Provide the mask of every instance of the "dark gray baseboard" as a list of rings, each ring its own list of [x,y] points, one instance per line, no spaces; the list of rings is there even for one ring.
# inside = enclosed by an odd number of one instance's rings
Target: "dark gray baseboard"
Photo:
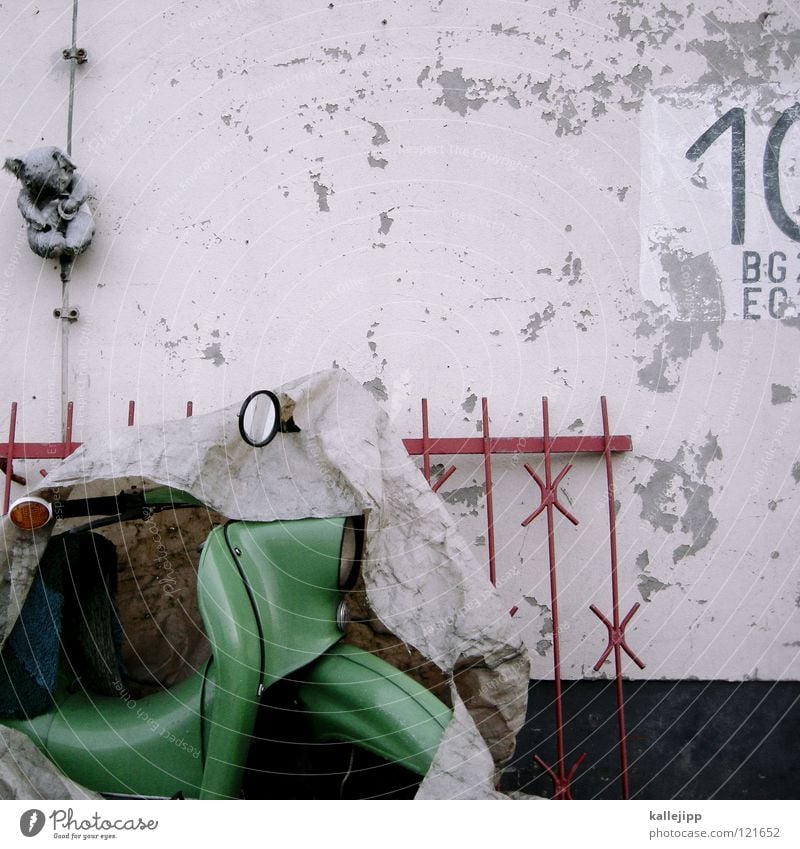
[[[625,681],[625,716],[628,734],[629,784],[632,799],[800,799],[800,682],[731,682],[690,680],[686,681]],[[613,681],[564,681],[563,690],[565,761],[567,769],[584,750],[588,756],[571,782],[574,799],[621,799],[621,792],[615,685]],[[532,759],[536,753],[552,768],[556,757],[553,682],[531,682],[527,720],[519,736],[514,759],[504,774],[502,788],[548,797],[552,795],[552,781]]]

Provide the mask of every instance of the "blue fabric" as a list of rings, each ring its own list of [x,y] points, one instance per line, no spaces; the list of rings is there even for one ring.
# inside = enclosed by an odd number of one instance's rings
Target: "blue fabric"
[[[19,617],[0,654],[0,718],[26,718],[40,714],[49,709],[57,678],[60,644],[60,634],[64,605],[61,564],[56,558],[48,557],[46,552],[29,591]]]
[[[103,695],[113,695],[120,692],[122,628],[114,605],[117,578],[116,549],[110,541],[98,534],[84,533],[72,535],[68,533],[52,538],[42,558],[19,618],[0,654],[0,718],[28,718],[40,715],[52,707],[62,647],[69,660],[68,674],[77,676],[83,687]]]
[[[47,588],[38,573],[28,594],[19,619],[9,638],[9,642],[18,660],[38,686],[52,693],[55,687],[58,664],[58,649],[64,598],[62,594]]]

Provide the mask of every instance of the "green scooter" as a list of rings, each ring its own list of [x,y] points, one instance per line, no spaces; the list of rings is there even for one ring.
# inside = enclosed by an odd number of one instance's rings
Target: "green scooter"
[[[25,733],[58,768],[73,780],[108,797],[230,799],[254,794],[249,782],[254,774],[282,772],[254,762],[262,753],[261,737],[277,737],[273,724],[289,714],[303,733],[291,740],[321,751],[348,750],[362,750],[397,766],[411,788],[428,770],[452,712],[419,683],[370,653],[341,642],[348,618],[344,594],[354,586],[364,548],[364,524],[361,516],[265,522],[232,521],[214,528],[203,543],[197,575],[197,603],[212,653],[205,664],[180,684],[134,699],[120,684],[115,695],[97,695],[76,667],[81,662],[69,657],[70,638],[62,634],[58,678],[46,709],[34,717],[22,707],[16,717],[0,721]],[[101,525],[146,518],[159,510],[204,506],[189,494],[162,486],[148,491],[52,503],[30,496],[16,501],[8,512],[15,526],[34,533],[56,518],[92,517],[88,525],[60,536],[83,534],[84,544]],[[265,448],[282,427],[280,405],[274,393],[262,390],[247,397],[239,414],[240,437],[256,448]],[[15,628],[26,626],[23,614]]]

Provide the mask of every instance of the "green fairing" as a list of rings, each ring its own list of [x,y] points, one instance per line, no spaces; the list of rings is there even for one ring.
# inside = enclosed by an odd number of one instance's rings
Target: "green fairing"
[[[213,697],[206,712],[207,746],[200,798],[234,798],[240,789],[243,770],[259,704],[258,688],[261,681],[261,657],[256,616],[226,540],[224,528],[216,528],[210,533],[203,551],[198,572],[198,604],[212,650],[216,675]]]
[[[237,559],[250,588],[262,628],[266,660],[263,683],[265,687],[308,664],[341,639],[343,633],[336,627],[335,612],[342,598],[338,588],[338,571],[344,519],[306,519],[293,521],[265,523],[239,522],[228,525],[226,530],[230,548],[243,551]]]
[[[159,506],[164,505],[187,506],[206,507],[206,505],[195,497],[184,491],[165,486],[161,486],[144,492],[143,495],[145,504],[149,506]]]
[[[272,523],[235,522],[212,531],[205,546],[198,576],[198,602],[219,671],[208,725],[210,730],[201,798],[228,798],[238,793],[259,703],[259,684],[265,688],[314,660],[342,637],[335,624],[335,612],[341,596],[338,591],[338,566],[344,519],[307,519]]]
[[[316,740],[322,741],[344,741],[353,743],[422,776],[427,773],[444,731],[451,718],[451,711],[436,697],[413,679],[379,658],[353,646],[339,643],[310,668],[307,682],[299,687],[299,700],[306,711]]]
[[[172,689],[136,700],[125,698],[124,690],[119,698],[94,696],[81,692],[66,696],[57,709],[27,722],[17,721],[5,723],[24,731],[50,759],[72,779],[91,789],[106,793],[160,796],[170,796],[180,791],[188,797],[197,796],[203,776],[202,743],[200,738],[201,694],[204,676],[202,672]]]
[[[320,740],[348,740],[424,776],[451,714],[434,696],[393,667],[363,651],[337,643],[342,635],[334,621],[341,594],[338,589],[338,571],[344,519],[306,519],[271,523],[236,522],[214,529],[206,540],[198,572],[198,603],[212,651],[212,660],[188,680],[170,690],[133,700],[123,690],[117,699],[58,689],[55,709],[32,720],[5,722],[25,732],[70,778],[98,792],[148,796],[169,796],[180,793],[189,798],[235,798],[239,794],[262,689],[304,667],[301,701],[309,712],[310,725]],[[185,503],[180,493],[172,491],[169,498]]]

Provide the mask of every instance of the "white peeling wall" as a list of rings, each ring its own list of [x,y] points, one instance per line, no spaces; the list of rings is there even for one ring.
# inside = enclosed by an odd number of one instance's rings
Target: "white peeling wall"
[[[613,431],[633,435],[634,452],[616,459],[622,614],[639,601],[627,641],[646,662],[643,678],[797,679],[800,636],[798,401],[800,390],[799,243],[790,225],[800,219],[800,123],[787,127],[780,146],[770,130],[798,98],[799,13],[789,2],[541,2],[313,2],[80,0],[77,42],[90,56],[77,75],[73,155],[94,190],[98,235],[73,273],[72,298],[82,313],[70,332],[70,378],[78,438],[126,420],[127,400],[135,397],[142,422],[183,414],[186,399],[203,411],[320,368],[346,367],[383,402],[403,435],[419,436],[419,398],[429,397],[432,435],[476,435],[482,396],[489,396],[493,435],[539,435],[542,395],[549,396],[553,433],[601,433],[599,395],[608,395]],[[20,401],[20,439],[57,439],[60,419],[60,350],[53,308],[61,303],[58,272],[27,250],[12,175],[5,174],[0,229],[4,429],[11,400]],[[71,3],[45,0],[3,10],[3,157],[43,144],[65,144]],[[562,499],[582,524],[556,519],[564,676],[587,677],[605,645],[605,628],[587,609],[592,602],[611,614],[603,463],[580,457],[562,486]],[[523,530],[519,523],[538,505],[537,489],[517,457],[495,465],[499,586],[525,637],[537,678],[552,674],[552,629],[544,518]],[[486,558],[483,477],[479,462],[465,458],[443,489],[478,556]],[[721,117],[737,107],[724,131],[691,162],[685,152]],[[732,182],[746,209],[739,242],[732,243]],[[744,127],[745,151],[731,166],[732,137]],[[764,150],[781,151],[764,184]]]

